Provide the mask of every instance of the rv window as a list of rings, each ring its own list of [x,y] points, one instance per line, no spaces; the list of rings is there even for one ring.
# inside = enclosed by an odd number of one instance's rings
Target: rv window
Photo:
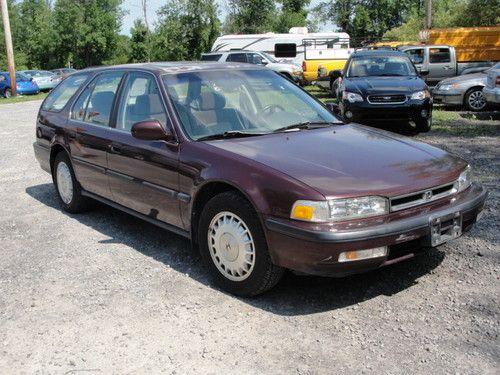
[[[274,49],[274,56],[277,58],[292,58],[296,57],[297,53],[297,45],[294,43],[276,43]]]

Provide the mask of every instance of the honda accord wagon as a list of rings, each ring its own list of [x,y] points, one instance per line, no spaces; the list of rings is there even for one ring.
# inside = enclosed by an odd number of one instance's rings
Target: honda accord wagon
[[[222,288],[237,295],[253,296],[272,288],[287,269],[302,273],[337,277],[376,269],[411,257],[424,249],[455,239],[471,228],[482,211],[487,193],[479,184],[472,182],[471,168],[465,161],[442,150],[401,136],[352,123],[344,124],[320,102],[296,85],[271,70],[243,64],[197,63],[188,62],[129,65],[89,69],[70,75],[51,92],[42,104],[36,123],[35,155],[42,168],[50,173],[63,209],[74,214],[85,210],[94,199],[190,239],[199,250],[208,270]]]

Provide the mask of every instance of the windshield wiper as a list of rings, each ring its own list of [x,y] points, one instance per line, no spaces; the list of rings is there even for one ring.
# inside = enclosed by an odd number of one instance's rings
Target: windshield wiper
[[[279,128],[273,131],[274,133],[279,132],[284,132],[290,130],[296,130],[321,128],[330,126],[336,124],[341,124],[341,122],[334,122],[318,121],[316,122],[308,121],[306,122],[302,122],[294,124],[293,124]]]
[[[383,74],[379,74],[375,76],[405,76],[404,74],[400,74],[392,73],[394,74],[390,73],[392,74],[388,73],[381,73]]]
[[[197,141],[214,140],[218,139],[231,138],[244,137],[259,136],[267,134],[267,133],[246,132],[242,131],[227,131],[223,133],[221,133],[213,134],[201,137],[197,139]]]

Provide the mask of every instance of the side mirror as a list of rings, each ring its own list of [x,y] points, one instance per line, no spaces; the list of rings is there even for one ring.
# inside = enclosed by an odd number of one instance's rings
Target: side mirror
[[[265,66],[265,64],[266,66],[269,62],[263,59],[260,61],[260,64]]]
[[[420,76],[427,76],[429,74],[429,70],[420,70],[419,73]]]
[[[341,70],[334,70],[330,72],[330,75],[334,80],[338,78],[343,76],[343,71]]]
[[[132,127],[131,132],[133,136],[138,139],[145,140],[160,140],[171,141],[176,140],[174,136],[169,130],[165,130],[158,120],[147,120],[146,121],[136,122]]]
[[[327,103],[325,103],[325,105],[330,112],[334,114],[338,114],[339,112],[339,108],[337,103],[329,102]]]

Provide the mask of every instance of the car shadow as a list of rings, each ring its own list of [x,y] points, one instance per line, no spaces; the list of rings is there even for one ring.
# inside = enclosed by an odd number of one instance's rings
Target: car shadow
[[[417,284],[419,278],[436,268],[444,260],[444,253],[436,249],[431,249],[413,259],[367,273],[339,279],[298,275],[288,272],[279,284],[269,292],[255,298],[238,298],[243,302],[247,303],[255,307],[279,315],[290,316],[305,315],[348,307],[379,296],[392,296]],[[123,244],[170,267],[178,272],[185,274],[204,285],[216,289],[206,271],[197,252],[192,249],[190,241],[182,237],[115,209],[96,202],[96,209],[82,214],[69,214],[61,210],[53,185],[48,183],[27,187],[25,193],[43,204],[59,211],[63,214],[105,235],[108,239],[99,242],[103,244],[110,243]]]

